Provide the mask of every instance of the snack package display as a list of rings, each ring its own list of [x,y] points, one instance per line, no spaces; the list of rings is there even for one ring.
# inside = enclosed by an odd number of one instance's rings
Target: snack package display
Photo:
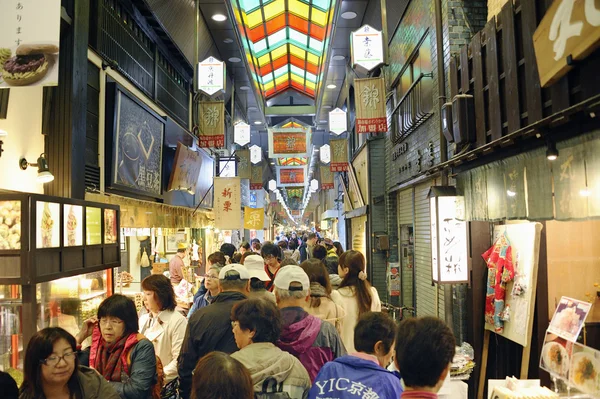
[[[19,201],[2,201],[0,204],[0,250],[17,250],[21,248],[21,205]]]

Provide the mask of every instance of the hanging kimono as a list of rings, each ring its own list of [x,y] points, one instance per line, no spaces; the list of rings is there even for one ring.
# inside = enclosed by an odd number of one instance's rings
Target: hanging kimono
[[[494,326],[495,333],[503,333],[503,322],[501,315],[505,307],[506,284],[514,279],[515,273],[512,257],[512,248],[506,234],[502,234],[490,249],[482,255],[488,267],[488,276],[486,297],[485,310],[485,322]]]

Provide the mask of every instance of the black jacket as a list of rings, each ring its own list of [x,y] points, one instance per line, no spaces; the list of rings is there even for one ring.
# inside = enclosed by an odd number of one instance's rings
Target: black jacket
[[[220,351],[230,354],[238,350],[233,335],[230,316],[233,306],[240,301],[247,298],[244,294],[237,292],[221,292],[209,306],[200,309],[194,313],[188,322],[185,336],[178,360],[178,372],[180,380],[180,394],[182,399],[189,399],[191,395],[192,379],[192,373],[199,359],[213,351]]]
[[[298,249],[299,249],[300,255],[300,263],[304,262],[308,257],[307,250],[307,246],[306,242],[302,242],[302,243]]]

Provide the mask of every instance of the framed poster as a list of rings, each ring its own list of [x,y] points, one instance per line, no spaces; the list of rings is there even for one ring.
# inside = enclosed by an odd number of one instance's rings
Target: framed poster
[[[167,191],[176,190],[183,190],[188,192],[191,194],[195,193],[197,183],[201,167],[201,159],[199,154],[195,151],[178,142],[173,167]]]
[[[307,166],[303,166],[299,167],[277,167],[277,187],[300,186],[304,186],[306,180],[307,170]]]
[[[167,236],[165,242],[165,252],[168,253],[176,253],[178,248],[177,247],[178,244],[182,242],[186,242],[186,236],[185,231],[181,231],[179,230],[174,234]]]
[[[306,128],[272,128],[268,129],[268,139],[269,157],[271,158],[297,156],[298,157],[303,157],[308,156],[308,150],[310,146],[311,129],[308,127]]]
[[[107,88],[107,127],[106,154],[113,154],[107,160],[107,187],[114,190],[128,192],[152,198],[161,198],[162,192],[162,160],[165,120],[116,83],[108,83]]]
[[[213,183],[215,167],[215,160],[204,150],[199,150],[198,154],[199,154],[201,160],[201,164],[199,176],[196,187],[196,196],[201,200],[204,196],[204,200],[201,204],[202,207],[212,208],[213,204],[213,196],[211,192],[207,193],[209,191],[213,191]]]

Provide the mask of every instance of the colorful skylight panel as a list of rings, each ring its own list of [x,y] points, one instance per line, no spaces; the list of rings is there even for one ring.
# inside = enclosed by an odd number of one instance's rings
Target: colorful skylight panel
[[[306,157],[293,157],[289,158],[277,158],[279,166],[302,166],[307,164],[308,160]]]
[[[329,43],[336,0],[230,0],[234,11],[248,61],[252,70],[252,75],[264,98],[268,99],[290,88],[314,98],[322,83],[324,64]]]

